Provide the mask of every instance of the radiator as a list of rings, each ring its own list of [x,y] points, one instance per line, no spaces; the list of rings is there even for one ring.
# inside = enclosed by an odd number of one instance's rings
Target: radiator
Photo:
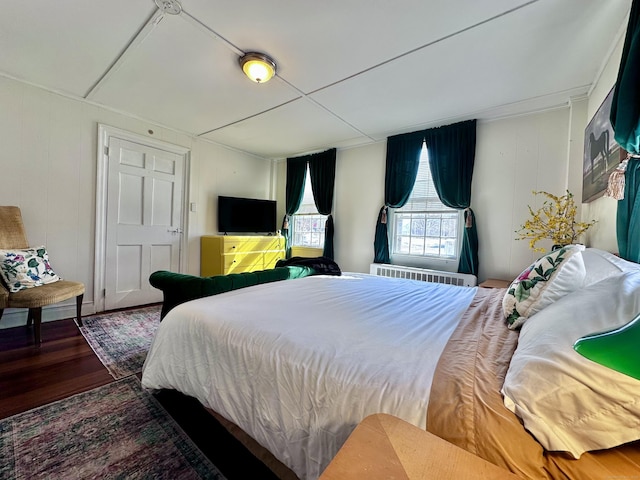
[[[477,285],[477,279],[475,275],[441,271],[419,268],[394,265],[374,263],[370,265],[370,274],[387,277],[408,279],[421,281],[473,287]]]

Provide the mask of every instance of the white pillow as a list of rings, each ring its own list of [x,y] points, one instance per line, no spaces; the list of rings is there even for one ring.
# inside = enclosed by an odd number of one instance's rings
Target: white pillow
[[[609,277],[593,285],[567,295],[537,314],[535,320],[524,324],[502,388],[505,406],[521,418],[525,427],[547,451],[567,451],[576,458],[587,451],[611,448],[640,438],[640,381],[587,359],[573,349],[574,341],[583,336],[617,328],[631,321],[640,311],[640,272],[636,271]]]
[[[589,286],[611,276],[619,274],[623,272],[634,271],[640,270],[640,265],[632,262],[627,261],[608,252],[594,248],[586,248],[582,253],[583,260],[586,272],[584,286]]]
[[[585,276],[585,269],[581,254],[585,247],[581,245],[569,245],[542,256],[526,269],[512,282],[503,298],[503,309],[509,329],[517,329],[530,317],[555,301],[567,294],[583,287]]]
[[[0,250],[0,274],[5,282],[10,291],[14,293],[24,289],[39,286],[60,280],[51,267],[49,262],[47,250],[44,246],[34,248],[7,250]]]

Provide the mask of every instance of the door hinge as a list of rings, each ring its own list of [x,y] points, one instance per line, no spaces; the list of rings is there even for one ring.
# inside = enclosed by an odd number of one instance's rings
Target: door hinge
[[[104,146],[104,155],[108,156],[109,154],[109,148],[108,146]]]

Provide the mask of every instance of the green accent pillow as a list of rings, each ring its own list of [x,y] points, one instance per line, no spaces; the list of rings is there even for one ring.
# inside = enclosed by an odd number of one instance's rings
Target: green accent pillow
[[[10,291],[14,293],[24,289],[30,288],[58,281],[60,277],[56,275],[50,265],[46,248],[43,246],[39,247],[15,250],[0,250],[0,274]]]
[[[520,274],[510,285],[503,299],[503,309],[509,329],[519,329],[525,321],[533,315],[565,295],[582,287],[584,283],[586,272],[581,253],[585,247],[581,245],[568,245],[552,252],[538,259]]]
[[[637,315],[632,321],[622,327],[604,332],[587,335],[580,338],[574,343],[574,349],[583,356],[595,362],[634,378],[640,380],[640,353],[638,347],[640,343],[640,315]]]

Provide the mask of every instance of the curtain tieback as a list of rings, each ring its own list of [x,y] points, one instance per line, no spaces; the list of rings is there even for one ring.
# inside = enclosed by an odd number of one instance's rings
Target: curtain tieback
[[[604,196],[612,198],[616,200],[620,200],[624,199],[625,179],[625,174],[629,160],[632,158],[640,158],[640,157],[628,153],[626,158],[622,161],[610,175],[608,181],[607,187]]]
[[[330,212],[327,216],[327,219],[325,221],[325,229],[326,229],[328,224],[329,224],[330,220],[331,222],[333,218],[331,213]]]
[[[381,224],[387,224],[387,212],[388,208],[389,207],[385,206],[382,208],[381,217]]]
[[[470,207],[468,207],[464,209],[465,215],[465,228],[472,228],[473,226],[473,216],[472,211]]]
[[[290,216],[286,215],[283,224],[283,228],[284,230],[288,230],[289,228],[289,217]]]

